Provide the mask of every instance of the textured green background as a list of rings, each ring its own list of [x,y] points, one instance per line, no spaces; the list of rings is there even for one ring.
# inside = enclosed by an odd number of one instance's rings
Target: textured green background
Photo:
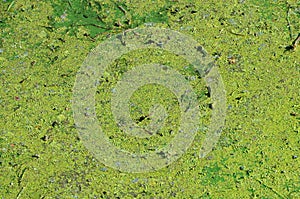
[[[300,144],[299,125],[300,104],[299,89],[300,68],[299,64],[300,47],[294,51],[286,51],[285,48],[292,43],[300,31],[300,2],[275,0],[201,1],[176,0],[172,1],[70,1],[47,1],[1,0],[0,5],[0,180],[0,196],[5,199],[18,198],[220,198],[300,198]],[[87,151],[78,137],[72,116],[71,103],[73,86],[77,72],[89,51],[110,35],[121,32],[127,29],[151,24],[160,27],[171,28],[192,36],[215,58],[226,87],[228,108],[225,128],[217,146],[205,159],[198,159],[197,154],[201,146],[203,133],[199,133],[191,147],[184,156],[170,166],[153,173],[133,174],[121,173],[105,166],[98,161]],[[119,61],[119,65],[124,66],[130,61],[130,55]],[[209,114],[208,99],[203,101],[203,110]],[[109,73],[104,79],[112,83],[117,80]],[[145,56],[136,54],[136,62],[142,61]],[[135,146],[119,142],[120,146],[137,148]],[[107,133],[114,136],[114,130]]]

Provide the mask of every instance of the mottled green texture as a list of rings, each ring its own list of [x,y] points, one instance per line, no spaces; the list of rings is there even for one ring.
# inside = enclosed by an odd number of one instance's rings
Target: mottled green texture
[[[132,67],[144,64],[159,63],[170,66],[177,69],[181,74],[185,76],[194,89],[198,97],[202,118],[201,117],[202,124],[206,118],[206,126],[210,117],[208,105],[210,101],[206,95],[207,93],[203,79],[196,77],[198,75],[186,61],[180,57],[172,55],[170,52],[166,52],[162,50],[146,49],[148,50],[140,50],[129,53],[118,60],[113,65],[100,80],[96,97],[96,101],[100,102],[96,108],[98,115],[98,119],[103,125],[103,129],[117,146],[129,150],[144,152],[147,150],[153,150],[164,146],[173,138],[175,133],[178,128],[180,120],[180,114],[179,105],[176,96],[166,88],[153,84],[145,85],[133,94],[130,101],[130,111],[132,119],[140,126],[149,124],[149,109],[156,104],[161,104],[165,107],[169,114],[165,121],[165,125],[158,134],[147,139],[142,139],[131,137],[122,132],[114,121],[110,106],[110,99],[113,92],[103,92],[106,91],[111,91],[117,82],[120,81],[124,72],[131,69]],[[205,114],[209,116],[204,117]]]
[[[299,81],[299,67],[300,47],[293,51],[286,51],[285,47],[291,44],[300,31],[300,2],[275,0],[269,1],[248,0],[230,1],[173,1],[169,3],[165,1],[150,2],[132,1],[90,1],[90,6],[87,1],[62,1],[0,1],[0,79],[1,83],[0,100],[0,195],[5,198],[176,198],[300,198],[299,162],[300,158],[299,116],[300,112]],[[205,159],[199,159],[198,154],[204,135],[205,125],[185,155],[177,161],[166,168],[153,173],[133,174],[122,173],[106,167],[92,157],[79,139],[73,120],[71,107],[72,91],[76,73],[90,50],[111,34],[118,33],[130,27],[149,25],[152,21],[158,27],[167,27],[192,36],[211,54],[215,56],[226,88],[228,105],[228,109],[225,128],[217,146]],[[107,132],[108,136],[114,136],[113,142],[118,146],[133,150],[148,150],[172,138],[168,134],[168,129],[176,125],[178,107],[173,99],[172,93],[166,91],[166,95],[158,94],[165,89],[151,86],[143,88],[131,98],[139,105],[131,110],[134,119],[145,115],[152,99],[168,104],[175,111],[164,131],[162,141],[157,137],[152,141],[140,142],[141,148],[120,136],[115,128]],[[141,64],[153,60],[160,60],[165,64],[174,64],[175,68],[187,63],[167,53],[142,51],[126,55],[115,63],[103,78],[106,82],[99,87],[99,91],[104,91],[114,85],[123,72],[137,63]],[[208,98],[203,80],[197,79],[194,86],[199,85],[200,106],[203,113],[203,123],[207,125],[210,112]],[[97,112],[106,112],[98,119],[107,122],[107,128],[112,127],[108,107],[108,96],[100,92],[98,96]],[[145,103],[141,97],[148,89],[158,89],[148,95]],[[95,25],[102,25],[106,27],[97,29]],[[86,27],[84,23],[97,23]],[[98,22],[98,14],[104,22]],[[118,5],[125,9],[126,13],[121,10]],[[194,71],[187,72],[190,77]],[[83,14],[89,15],[88,19]]]

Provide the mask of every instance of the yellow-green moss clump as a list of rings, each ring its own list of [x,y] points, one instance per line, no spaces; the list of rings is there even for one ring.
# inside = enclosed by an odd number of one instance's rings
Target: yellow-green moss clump
[[[4,198],[300,198],[299,163],[300,158],[299,115],[299,89],[299,66],[300,48],[290,52],[285,49],[296,37],[300,28],[299,2],[243,0],[229,1],[153,1],[149,2],[133,1],[52,1],[2,0],[0,4],[0,106],[0,195]],[[111,35],[139,26],[152,26],[170,28],[194,37],[216,60],[216,64],[225,84],[228,109],[226,123],[219,141],[214,150],[204,159],[199,159],[198,155],[211,114],[210,101],[204,81],[187,68],[183,68],[188,62],[167,52],[146,50],[130,53],[115,61],[101,78],[103,83],[98,85],[96,97],[96,109],[99,120],[114,144],[127,150],[147,152],[168,142],[176,131],[180,117],[178,103],[171,91],[156,85],[151,85],[140,88],[132,97],[131,116],[142,126],[147,124],[148,108],[159,102],[170,109],[167,124],[159,134],[148,140],[137,140],[122,134],[112,120],[109,101],[110,90],[126,71],[138,64],[159,62],[174,67],[184,75],[197,92],[201,114],[202,125],[191,147],[180,159],[167,167],[153,173],[130,174],[111,169],[95,159],[79,139],[72,115],[72,91],[77,72],[90,50]]]

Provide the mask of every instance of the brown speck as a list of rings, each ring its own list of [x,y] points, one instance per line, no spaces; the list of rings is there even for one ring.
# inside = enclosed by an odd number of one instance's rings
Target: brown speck
[[[228,59],[228,63],[231,64],[236,64],[237,62],[236,58],[234,57],[229,57]]]

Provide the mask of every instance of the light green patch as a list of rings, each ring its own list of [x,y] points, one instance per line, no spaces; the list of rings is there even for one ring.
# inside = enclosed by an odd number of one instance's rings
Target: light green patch
[[[100,79],[96,96],[96,101],[99,102],[96,106],[96,110],[99,121],[103,126],[103,131],[106,132],[111,141],[117,146],[130,151],[141,152],[154,151],[155,149],[164,147],[174,136],[178,130],[180,119],[180,113],[179,104],[175,95],[166,88],[152,84],[142,87],[135,92],[131,98],[130,103],[130,111],[132,119],[135,120],[138,126],[145,127],[150,123],[151,118],[149,110],[153,105],[160,104],[167,109],[168,115],[164,123],[165,124],[163,128],[153,136],[147,139],[132,138],[120,130],[111,112],[111,106],[110,101],[113,89],[116,83],[121,80],[124,73],[136,66],[148,63],[158,63],[176,68],[186,79],[193,87],[198,98],[198,102],[201,109],[201,125],[200,129],[203,131],[208,125],[210,116],[209,106],[211,102],[207,96],[208,94],[204,81],[199,76],[199,75],[188,62],[181,57],[175,56],[170,53],[159,50],[149,49],[147,50],[142,50],[134,51],[116,60]]]
[[[300,112],[299,84],[300,74],[299,62],[300,46],[293,51],[285,51],[299,32],[299,1],[212,1],[183,1],[170,3],[166,1],[147,2],[135,1],[28,1],[24,0],[16,1],[0,1],[1,14],[0,19],[0,106],[0,173],[0,195],[4,198],[216,198],[300,198],[299,162],[300,158],[299,148]],[[178,104],[174,99],[174,95],[163,88],[153,85],[142,87],[132,96],[131,101],[136,105],[131,108],[131,114],[142,126],[148,124],[147,115],[151,106],[156,103],[163,103],[170,111],[167,124],[159,134],[148,140],[138,140],[122,134],[112,120],[109,99],[111,89],[127,70],[137,65],[157,62],[174,67],[184,75],[197,92],[200,105],[202,126],[192,145],[184,156],[169,166],[158,171],[150,173],[134,174],[121,173],[105,166],[98,161],[87,151],[78,137],[78,133],[74,125],[71,107],[72,91],[77,71],[90,50],[110,35],[131,28],[152,25],[171,28],[192,36],[215,58],[226,88],[228,109],[225,127],[217,146],[205,159],[199,159],[198,154],[205,134],[211,111],[208,106],[211,102],[204,83],[189,66],[186,61],[167,52],[146,50],[128,54],[115,61],[101,79],[96,97],[98,117],[99,121],[103,122],[107,133],[116,145],[132,151],[147,151],[162,145],[172,138],[171,130],[176,131],[178,124]]]

